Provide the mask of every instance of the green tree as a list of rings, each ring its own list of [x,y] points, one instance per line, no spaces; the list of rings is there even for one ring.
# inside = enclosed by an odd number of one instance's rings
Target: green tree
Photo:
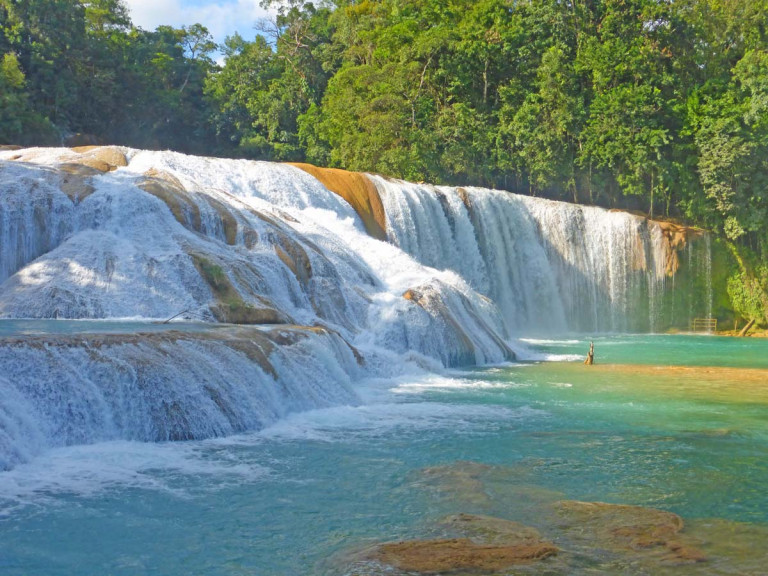
[[[14,53],[5,53],[0,61],[0,143],[25,144],[35,143],[30,135],[40,135],[42,143],[51,142],[54,137],[52,127],[42,118],[32,111],[25,88],[25,79]]]

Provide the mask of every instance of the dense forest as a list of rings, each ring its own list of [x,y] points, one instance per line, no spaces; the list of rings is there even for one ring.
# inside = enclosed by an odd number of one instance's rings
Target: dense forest
[[[650,216],[675,217],[714,231],[730,252],[734,263],[727,282],[731,302],[741,316],[766,322],[768,271],[768,0],[394,0],[264,1],[278,16],[255,24],[250,40],[235,34],[218,47],[203,24],[147,31],[133,26],[122,0],[0,0],[0,143],[49,145],[86,140],[212,155],[309,162],[438,183],[478,184],[572,201],[641,210]]]

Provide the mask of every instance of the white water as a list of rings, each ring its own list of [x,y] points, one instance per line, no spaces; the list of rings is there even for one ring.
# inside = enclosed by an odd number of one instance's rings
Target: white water
[[[661,330],[673,324],[675,319],[664,311],[668,299],[665,242],[659,225],[630,214],[477,188],[435,187],[373,177],[386,208],[389,238],[398,246],[424,264],[457,272],[477,291],[489,297],[500,307],[507,330],[513,334],[561,334],[565,332],[643,332]],[[688,244],[685,250],[692,256],[710,262],[710,247],[707,241]],[[710,304],[706,312],[711,315],[711,285],[707,300]],[[695,271],[709,277],[711,269]]]
[[[157,333],[138,338],[133,335],[116,336],[34,337],[5,342],[0,347],[0,391],[0,470],[28,460],[47,448],[113,440],[158,441],[208,438],[259,429],[295,411],[359,402],[351,381],[362,374],[351,349],[335,334],[290,337],[289,342],[275,347],[268,356],[272,371],[251,360],[255,350],[269,350],[269,346],[254,342],[250,334],[220,332],[202,337],[193,333]]]
[[[243,331],[232,335],[185,332],[183,336],[120,337],[65,335],[0,339],[0,469],[12,467],[49,448],[106,441],[198,439],[259,429],[291,413],[319,407],[358,404],[353,382],[368,376],[390,378],[411,370],[439,371],[446,366],[496,363],[527,355],[525,347],[509,343],[509,335],[538,332],[560,336],[563,331],[656,329],[663,305],[665,275],[659,231],[633,216],[478,189],[466,189],[469,210],[457,189],[426,187],[374,178],[386,207],[390,244],[370,238],[352,207],[298,168],[271,163],[191,157],[169,152],[146,152],[124,149],[129,165],[89,179],[94,193],[71,199],[63,189],[66,177],[54,167],[75,157],[68,149],[34,149],[22,152],[22,162],[6,161],[19,153],[0,152],[0,318],[148,320],[169,318],[183,311],[191,318],[214,321],[213,308],[222,303],[196,266],[196,258],[219,271],[239,299],[253,307],[270,309],[285,323],[326,326],[328,332],[305,332],[298,342],[260,347],[274,371],[265,371]],[[178,183],[166,202],[139,187],[148,171]]]

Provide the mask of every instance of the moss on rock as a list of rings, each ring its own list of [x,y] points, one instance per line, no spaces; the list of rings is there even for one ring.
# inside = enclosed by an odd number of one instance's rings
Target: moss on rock
[[[274,324],[291,322],[289,317],[270,306],[258,307],[244,301],[221,266],[198,254],[189,254],[197,270],[212,292],[217,301],[209,308],[218,322],[237,324]]]

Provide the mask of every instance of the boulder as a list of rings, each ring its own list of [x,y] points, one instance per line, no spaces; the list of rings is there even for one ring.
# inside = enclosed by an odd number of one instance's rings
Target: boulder
[[[115,170],[119,167],[127,166],[128,162],[125,153],[121,151],[118,147],[110,146],[86,146],[72,148],[72,151],[79,155],[68,160],[70,162],[78,164],[82,164],[103,172],[107,172]]]

